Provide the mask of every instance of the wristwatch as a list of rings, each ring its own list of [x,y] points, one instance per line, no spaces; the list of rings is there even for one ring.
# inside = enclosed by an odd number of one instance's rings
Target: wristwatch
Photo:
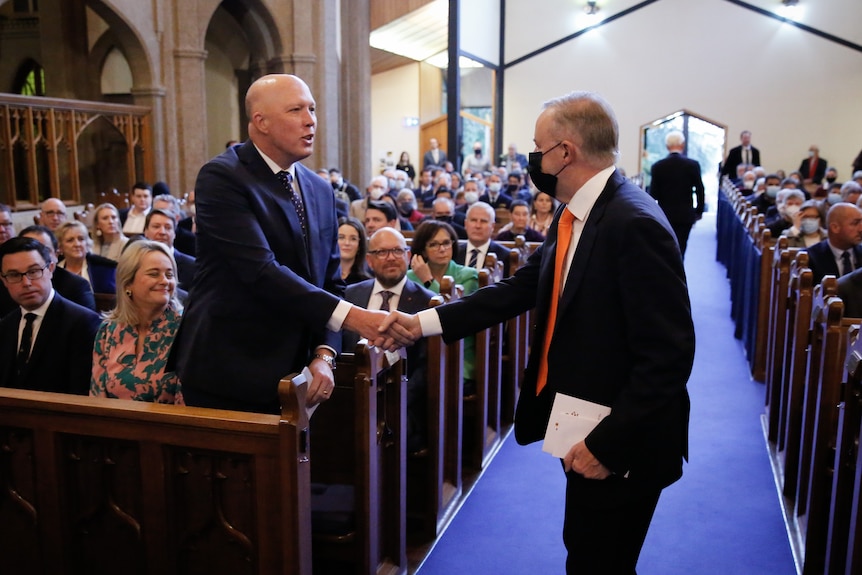
[[[329,365],[332,370],[336,370],[336,361],[334,356],[326,354],[316,353],[312,356],[316,359],[320,359],[324,361]]]
[[[433,283],[433,280],[429,280],[423,283],[424,287],[429,288],[430,288]]]

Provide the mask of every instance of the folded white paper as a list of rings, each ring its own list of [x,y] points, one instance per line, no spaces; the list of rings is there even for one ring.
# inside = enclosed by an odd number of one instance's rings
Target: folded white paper
[[[598,424],[604,417],[611,413],[610,407],[558,393],[555,397],[543,445],[543,450],[558,458],[563,458],[573,446],[583,440]]]
[[[295,386],[307,385],[307,386],[311,384],[313,377],[308,367],[304,367],[301,373],[298,377],[293,378],[293,382]],[[312,415],[317,408],[320,404],[319,403],[312,406],[306,406],[307,416],[309,420]]]

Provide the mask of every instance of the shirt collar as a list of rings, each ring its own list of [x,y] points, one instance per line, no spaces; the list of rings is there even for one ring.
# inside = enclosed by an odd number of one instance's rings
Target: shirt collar
[[[379,280],[375,279],[374,284],[372,291],[372,295],[378,294],[382,291],[387,290],[400,297],[407,280],[406,275],[396,284],[397,285],[387,288],[383,286],[379,283]]]
[[[610,166],[596,174],[591,178],[578,190],[577,190],[567,206],[567,208],[579,221],[584,222],[588,217],[594,205],[606,186],[608,181],[615,170],[615,166]]]
[[[485,243],[478,245],[473,244],[472,242],[468,240],[467,251],[466,253],[470,253],[474,249],[478,249],[482,253],[487,253],[490,246],[490,239],[485,242]]]
[[[293,181],[296,181],[295,172],[295,165],[291,164],[287,169],[281,167],[273,160],[269,157],[258,147],[254,144],[255,147],[258,152],[267,165],[272,171],[276,175],[282,171],[286,171],[292,175]]]

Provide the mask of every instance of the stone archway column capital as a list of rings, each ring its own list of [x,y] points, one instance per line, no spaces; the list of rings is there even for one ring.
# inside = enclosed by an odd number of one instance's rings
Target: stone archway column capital
[[[165,98],[167,95],[167,89],[163,86],[143,86],[139,87],[132,87],[131,94],[136,98]]]
[[[173,52],[175,58],[180,59],[194,59],[204,61],[206,60],[208,54],[207,50],[187,49],[175,49]]]

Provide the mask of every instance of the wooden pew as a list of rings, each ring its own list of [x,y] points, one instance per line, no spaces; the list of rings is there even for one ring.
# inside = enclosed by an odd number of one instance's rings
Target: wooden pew
[[[855,429],[855,442],[846,447],[853,452],[855,463],[852,474],[852,498],[849,507],[850,516],[848,520],[847,551],[845,558],[845,568],[843,572],[847,575],[852,575],[862,572],[862,440],[862,404],[862,371],[860,361],[862,357],[862,338],[857,337],[848,360],[848,388],[845,394],[845,398],[850,397],[849,401],[845,399],[845,409],[850,410],[845,416],[843,422],[847,429]],[[838,551],[831,547],[830,552],[834,554]],[[833,541],[830,536],[828,540]]]
[[[809,346],[804,385],[805,389],[802,408],[802,420],[800,432],[799,471],[796,482],[797,489],[794,507],[796,516],[804,515],[806,511],[811,456],[814,438],[814,423],[817,406],[817,388],[821,365],[822,350],[824,343],[824,321],[828,315],[827,304],[837,296],[837,279],[833,276],[826,276],[821,283],[815,287],[813,295],[812,312],[809,330]]]
[[[786,248],[786,239],[782,238],[775,249],[771,277],[771,288],[768,339],[766,359],[766,405],[768,416],[768,438],[772,443],[777,443],[781,408],[781,381],[783,374],[785,341],[787,333],[787,297],[790,275],[790,264],[797,248]]]
[[[838,405],[840,401],[850,328],[858,324],[858,320],[844,320],[843,315],[843,302],[838,297],[831,297],[824,301],[816,318],[812,335],[812,362],[817,359],[815,372],[809,366],[808,393],[806,399],[811,405],[809,413],[813,415],[812,424],[803,426],[803,445],[810,444],[810,463],[799,467],[805,481],[800,480],[797,507],[798,518],[805,541],[805,573],[823,573],[827,543],[829,505],[832,495],[833,468],[837,438]],[[835,282],[834,277],[828,276],[823,281]],[[819,350],[814,344],[819,340]]]
[[[807,252],[799,252],[791,268],[789,289],[792,306],[791,320],[788,327],[787,354],[788,362],[785,366],[786,392],[782,399],[781,441],[779,449],[783,451],[783,471],[782,493],[791,500],[795,499],[799,467],[800,447],[805,389],[805,372],[808,358],[813,300],[813,273],[807,266]]]
[[[852,551],[850,541],[852,509],[854,494],[854,483],[857,468],[860,464],[858,457],[860,423],[862,422],[862,341],[859,337],[858,325],[848,331],[850,341],[842,400],[838,406],[838,414],[835,453],[828,517],[827,544],[825,559],[826,573],[844,574],[846,569],[848,560],[848,552]],[[855,491],[861,486],[856,482]]]
[[[131,573],[160,575],[186,573],[236,574],[311,574],[311,536],[308,437],[304,386],[297,388],[284,379],[278,388],[283,407],[281,416],[216,410],[0,388],[0,506],[0,573],[100,574]]]
[[[440,335],[427,338],[427,361],[426,380],[428,389],[427,418],[428,445],[426,449],[416,453],[408,454],[407,469],[407,514],[409,543],[415,546],[436,539],[453,515],[457,502],[461,495],[461,482],[460,471],[453,460],[461,458],[460,442],[455,453],[447,451],[452,445],[445,442],[446,414],[446,390],[447,360],[446,347]],[[431,299],[431,308],[444,304],[444,298],[439,295]]]
[[[389,365],[385,354],[360,342],[353,353],[341,353],[335,370],[336,386],[331,398],[318,408],[311,420],[311,446],[317,455],[311,468],[312,492],[313,560],[315,573],[398,574],[407,572],[406,547],[406,470],[405,457],[406,399],[402,360]]]
[[[464,396],[464,407],[463,440],[462,444],[463,466],[465,473],[479,471],[486,465],[498,446],[501,438],[499,400],[500,392],[500,368],[502,341],[502,326],[498,325],[478,332],[475,336],[475,374],[476,388],[475,393]],[[491,271],[482,268],[479,272],[479,287],[485,287],[491,284]]]

